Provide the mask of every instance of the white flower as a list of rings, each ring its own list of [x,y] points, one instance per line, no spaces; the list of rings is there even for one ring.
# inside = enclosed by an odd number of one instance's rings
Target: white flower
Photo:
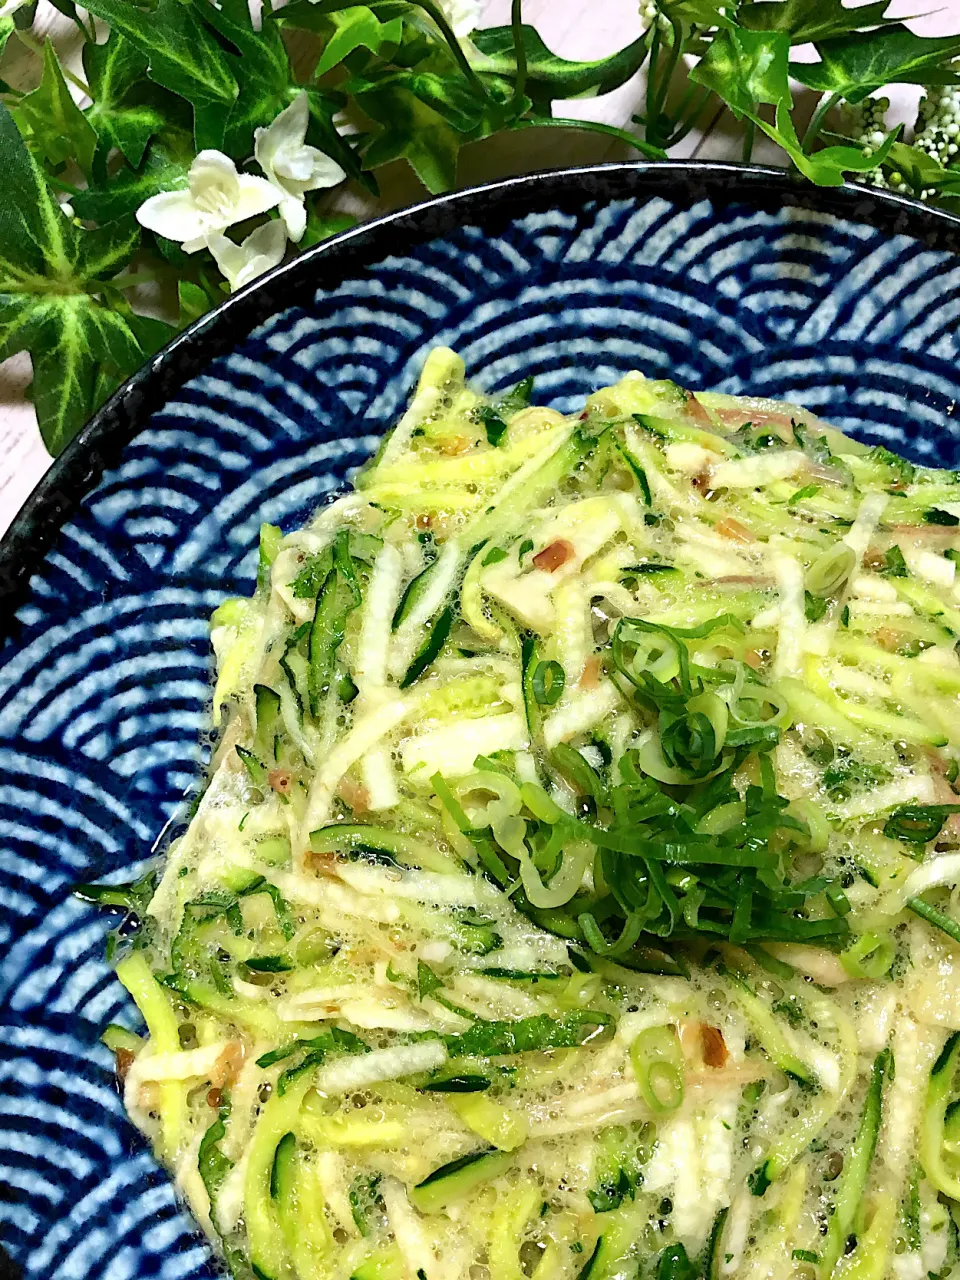
[[[0,5],[0,19],[5,18],[12,18],[16,12],[27,4],[30,0],[4,0]]]
[[[136,216],[141,225],[170,240],[182,242],[185,251],[190,254],[205,247],[209,236],[220,233],[229,226],[265,212],[279,204],[280,193],[265,179],[238,172],[234,163],[227,155],[215,150],[203,150],[197,156],[190,167],[187,189],[160,193],[149,198],[138,208]]]
[[[272,219],[255,230],[239,245],[221,233],[208,239],[207,244],[220,270],[229,282],[231,292],[237,291],[265,272],[279,265],[285,253],[287,238],[283,221]]]
[[[312,190],[333,186],[345,179],[345,172],[335,161],[305,141],[309,117],[309,104],[306,92],[302,91],[287,108],[282,111],[267,128],[257,128],[255,135],[255,158],[278,195],[279,211],[291,240],[297,243],[302,237],[306,227],[305,193]]]
[[[479,26],[483,5],[477,0],[438,0],[438,6],[442,11],[455,35],[459,39],[467,36]]]

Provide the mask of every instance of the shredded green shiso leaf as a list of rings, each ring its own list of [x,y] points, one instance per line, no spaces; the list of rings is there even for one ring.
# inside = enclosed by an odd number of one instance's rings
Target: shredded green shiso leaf
[[[284,1280],[800,1276],[804,1278],[956,1276],[960,1172],[955,1117],[960,1094],[960,826],[960,658],[958,478],[850,440],[796,406],[698,392],[631,373],[569,417],[539,405],[529,383],[491,402],[465,384],[463,361],[443,347],[430,354],[408,412],[346,494],[298,532],[263,526],[255,596],[224,601],[211,620],[218,667],[212,715],[220,736],[208,785],[186,830],[137,884],[80,886],[81,896],[126,915],[111,945],[119,976],[141,1009],[147,1034],[108,1027],[128,1107],[236,1277]]]

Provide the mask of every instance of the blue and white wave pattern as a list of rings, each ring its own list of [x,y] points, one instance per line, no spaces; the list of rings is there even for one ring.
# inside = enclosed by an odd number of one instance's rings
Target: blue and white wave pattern
[[[698,388],[794,399],[847,430],[933,464],[960,464],[960,433],[953,411],[960,394],[960,261],[908,238],[810,211],[676,205],[655,197],[518,218],[495,238],[472,226],[376,265],[303,306],[276,315],[157,411],[58,539],[19,614],[20,631],[0,655],[0,1237],[31,1280],[122,1280],[213,1276],[216,1268],[165,1178],[124,1118],[100,1030],[112,1019],[136,1025],[136,1015],[102,957],[108,922],[69,895],[71,884],[140,864],[201,775],[209,695],[208,614],[225,594],[252,590],[258,529],[263,520],[292,529],[337,490],[403,408],[429,346],[442,341],[460,350],[477,385],[492,392],[534,373],[538,397],[564,410],[632,367]]]

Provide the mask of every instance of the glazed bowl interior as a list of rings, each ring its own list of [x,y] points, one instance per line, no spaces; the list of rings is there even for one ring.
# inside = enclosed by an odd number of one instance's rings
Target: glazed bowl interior
[[[209,743],[209,614],[225,596],[252,590],[260,523],[292,529],[345,484],[401,410],[430,346],[453,345],[479,388],[495,392],[533,374],[539,400],[570,412],[589,392],[633,369],[691,387],[793,401],[860,438],[940,466],[959,464],[960,300],[959,221],[892,196],[799,188],[779,172],[720,164],[608,165],[519,179],[437,200],[335,238],[253,285],[185,333],[119,392],[54,467],[14,524],[0,551],[7,642],[0,656],[0,1185],[0,1239],[24,1274],[35,1279],[214,1276],[216,1264],[166,1178],[124,1116],[101,1031],[110,1020],[136,1025],[136,1015],[103,956],[108,922],[70,895],[72,884],[143,864],[178,824],[201,782]]]

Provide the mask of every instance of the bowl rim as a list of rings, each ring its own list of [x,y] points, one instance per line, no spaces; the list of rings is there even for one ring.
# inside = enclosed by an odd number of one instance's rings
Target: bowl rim
[[[0,539],[0,642],[16,629],[15,610],[29,594],[29,581],[66,521],[160,406],[215,358],[224,354],[272,316],[386,257],[474,222],[485,228],[535,210],[643,195],[676,194],[679,185],[693,198],[748,199],[775,207],[791,205],[834,214],[925,241],[930,246],[960,252],[960,216],[883,189],[848,183],[835,187],[815,187],[787,169],[727,161],[667,160],[611,162],[542,170],[445,193],[373,218],[332,236],[256,279],[194,322],[142,365],[99,409],[49,467]]]

